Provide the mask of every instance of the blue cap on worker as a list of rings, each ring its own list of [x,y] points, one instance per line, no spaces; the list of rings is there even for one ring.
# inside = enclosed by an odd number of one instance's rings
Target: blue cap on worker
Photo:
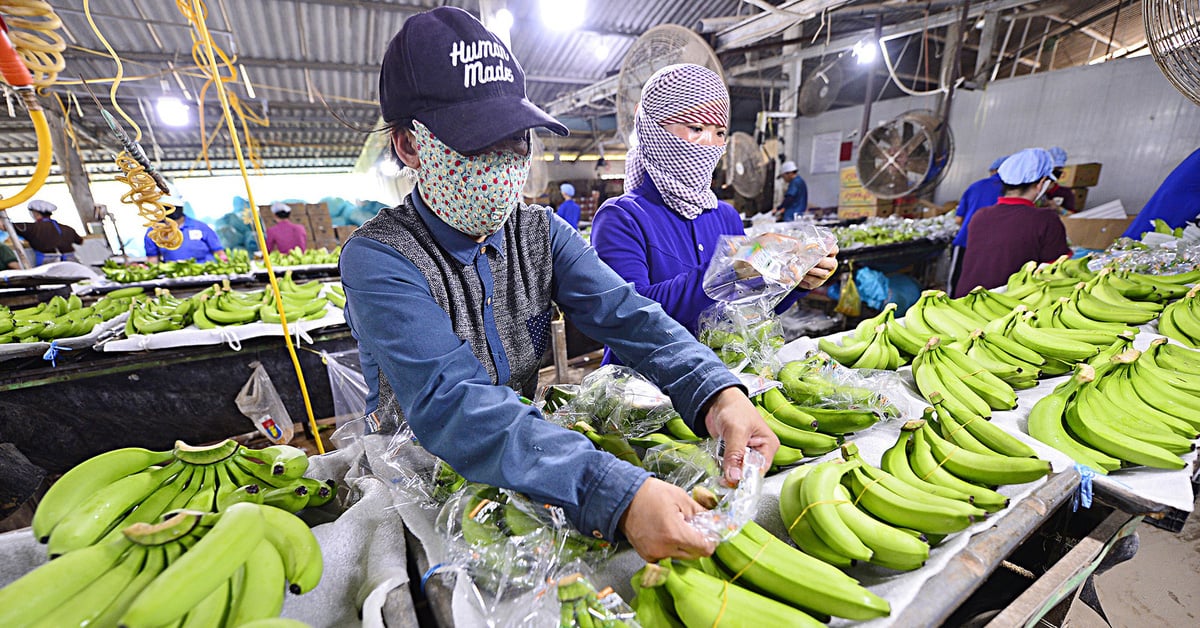
[[[1056,180],[1053,174],[1053,160],[1048,151],[1040,148],[1028,148],[1009,156],[1000,166],[998,172],[1003,183],[1012,186],[1035,183],[1045,177]]]
[[[29,211],[48,215],[52,213],[57,209],[56,205],[48,201],[36,199],[29,202],[27,206]]]
[[[574,186],[570,183],[565,182],[560,185],[560,192],[565,196],[570,197],[574,197],[576,193]]]
[[[1002,163],[1009,157],[1007,155],[996,158],[989,167],[989,171],[997,171]]]
[[[1054,168],[1061,168],[1065,166],[1067,162],[1068,156],[1067,152],[1062,147],[1055,146],[1048,149],[1048,152],[1051,156]]]

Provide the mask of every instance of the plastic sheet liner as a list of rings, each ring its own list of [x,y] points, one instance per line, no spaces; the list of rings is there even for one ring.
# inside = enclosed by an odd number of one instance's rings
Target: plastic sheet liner
[[[322,359],[327,368],[330,382],[336,426],[340,427],[350,420],[363,416],[366,409],[366,399],[369,389],[361,370],[358,349],[333,353],[323,352]]]

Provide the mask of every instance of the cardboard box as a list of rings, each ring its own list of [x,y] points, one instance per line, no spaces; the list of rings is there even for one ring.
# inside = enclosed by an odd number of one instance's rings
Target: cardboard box
[[[1134,216],[1129,216],[1123,219],[1109,219],[1063,218],[1062,221],[1065,227],[1068,240],[1070,244],[1087,248],[1102,250],[1106,248],[1127,229],[1133,220]]]
[[[857,174],[856,168],[854,165],[840,169],[839,173],[840,187],[844,188],[855,187],[861,187],[861,182]]]
[[[1101,170],[1101,163],[1086,163],[1084,164],[1070,164],[1064,167],[1062,175],[1058,177],[1059,184],[1069,188],[1082,187],[1089,187],[1097,185]]]
[[[346,226],[335,226],[333,229],[335,238],[339,244],[344,244],[358,227],[354,225],[350,225]]]
[[[880,205],[861,205],[839,206],[837,212],[837,217],[844,220],[849,219],[877,217],[886,217],[892,215],[895,211],[894,205],[889,201],[881,201]]]
[[[1086,209],[1086,205],[1089,191],[1090,188],[1082,187],[1071,188],[1075,198],[1075,206],[1077,212]]]
[[[880,202],[891,202],[889,201],[882,201],[870,192],[864,188],[858,187],[856,188],[853,187],[849,188],[841,188],[839,191],[838,206],[863,205],[874,205]]]

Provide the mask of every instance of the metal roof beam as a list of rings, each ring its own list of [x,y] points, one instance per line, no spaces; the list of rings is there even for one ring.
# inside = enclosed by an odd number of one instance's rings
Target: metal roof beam
[[[833,52],[849,49],[864,38],[872,34],[872,30],[863,30],[840,36],[826,44],[808,47],[785,59],[782,55],[752,61],[726,70],[726,76],[737,76],[779,66],[796,60],[817,57]],[[882,27],[881,40],[885,41],[949,25],[959,20],[960,16],[959,11],[948,11],[928,17]],[[977,18],[986,11],[1002,11],[1028,4],[1031,0],[992,0],[976,4],[972,4],[969,11],[969,19]]]
[[[849,0],[791,0],[774,7],[774,10],[757,14],[719,32],[716,37],[716,48],[718,52],[754,43],[779,34],[788,27],[820,14],[824,11],[846,5]]]

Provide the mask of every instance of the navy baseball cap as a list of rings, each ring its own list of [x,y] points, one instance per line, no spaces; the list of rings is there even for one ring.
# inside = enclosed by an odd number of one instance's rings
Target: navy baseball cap
[[[418,120],[441,141],[460,153],[476,152],[527,129],[542,127],[565,137],[568,128],[526,99],[524,70],[503,42],[466,11],[453,7],[440,7],[409,17],[391,41],[383,58],[380,76],[380,105],[383,119],[388,123]]]

